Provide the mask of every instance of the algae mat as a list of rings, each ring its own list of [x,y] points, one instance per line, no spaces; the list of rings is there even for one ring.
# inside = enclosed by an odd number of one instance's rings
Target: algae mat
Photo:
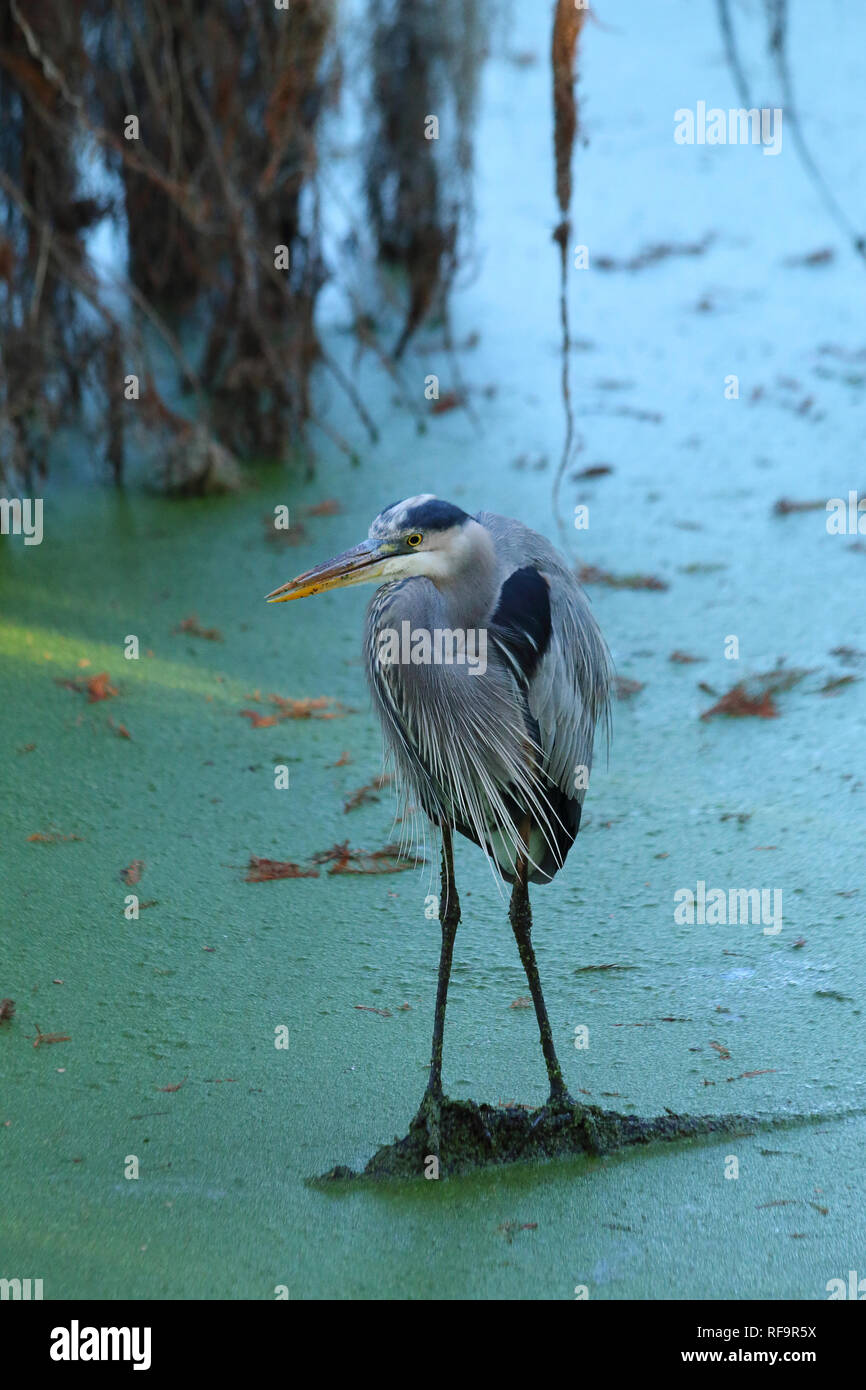
[[[316,483],[293,489],[273,471],[240,499],[181,505],[57,483],[46,496],[43,545],[0,548],[2,764],[0,996],[15,999],[14,1018],[0,1025],[0,1275],[43,1279],[46,1297],[273,1298],[281,1285],[295,1298],[603,1298],[826,1298],[827,1281],[865,1267],[862,1118],[483,1172],[442,1181],[313,1186],[308,1179],[338,1164],[357,1170],[406,1128],[424,1087],[438,952],[437,924],[427,916],[436,865],[400,873],[246,882],[251,855],[305,865],[338,842],[372,853],[396,836],[388,790],[347,812],[344,805],[379,773],[380,744],[359,665],[363,593],[328,594],[286,610],[265,607],[262,595],[301,569],[361,538],[379,506],[423,489],[518,516],[555,537],[550,488],[561,438],[548,122],[512,114],[548,110],[544,62],[513,64],[500,55],[489,63],[479,128],[479,275],[455,303],[457,341],[480,335],[461,360],[476,419],[452,410],[419,438],[367,361],[360,384],[386,441],[354,468],[323,454]],[[644,272],[608,271],[573,284],[575,396],[585,465],[613,471],[565,482],[562,506],[590,505],[590,530],[571,536],[582,562],[614,576],[655,575],[667,589],[589,588],[621,674],[641,687],[618,704],[611,759],[594,770],[585,823],[565,874],[534,896],[538,962],[567,1082],[578,1098],[621,1115],[844,1112],[863,1103],[865,709],[862,660],[865,559],[856,537],[828,536],[823,511],[774,516],[777,499],[846,496],[860,457],[856,365],[863,334],[843,248],[818,270],[783,267],[832,235],[793,155],[685,150],[671,141],[673,110],[723,81],[717,34],[674,4],[647,30],[626,13],[626,35],[587,25],[584,109],[598,113],[579,166],[580,239],[621,263],[653,244],[709,241],[703,255],[670,258]],[[455,1100],[538,1106],[546,1089],[534,1022],[505,910],[478,851],[461,844],[457,860],[462,905],[445,1040],[445,1085]],[[836,185],[856,186],[856,143],[842,138],[855,90],[829,34],[794,30],[794,53],[809,51],[815,80],[832,72],[831,155]],[[782,927],[676,921],[676,894],[697,887],[781,891]],[[700,719],[734,680],[773,669],[780,657],[811,674],[775,696],[777,718]],[[337,496],[341,513],[307,518],[297,548],[269,543],[263,521],[282,502],[295,509]],[[336,700],[336,718],[268,721],[270,695]],[[438,373],[449,386],[449,359],[431,342],[405,370]],[[513,46],[545,54],[543,24],[520,15]],[[86,681],[105,671],[118,694],[90,701]],[[733,371],[756,397],[725,401],[723,381]],[[609,198],[611,160],[621,172],[619,197]],[[128,894],[152,904],[128,921]],[[123,658],[127,636],[139,637],[140,659]],[[289,768],[289,788],[274,787],[274,766]],[[739,636],[739,661],[724,656],[729,636]]]

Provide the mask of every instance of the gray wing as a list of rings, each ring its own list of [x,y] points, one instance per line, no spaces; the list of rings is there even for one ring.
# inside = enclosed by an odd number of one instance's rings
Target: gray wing
[[[589,600],[562,557],[544,537],[516,520],[481,511],[475,519],[493,534],[502,564],[503,582],[514,570],[532,565],[548,585],[550,609],[550,640],[527,682],[527,703],[538,726],[546,776],[571,800],[584,800],[585,778],[575,778],[579,767],[591,768],[595,730],[599,723],[609,733],[611,692],[613,675],[610,654],[593,615]]]

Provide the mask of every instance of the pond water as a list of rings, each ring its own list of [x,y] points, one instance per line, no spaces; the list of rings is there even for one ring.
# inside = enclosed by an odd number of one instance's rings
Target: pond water
[[[865,634],[866,538],[828,535],[824,509],[774,516],[776,500],[842,497],[863,484],[863,275],[799,164],[788,128],[775,158],[749,147],[679,146],[672,137],[677,108],[738,105],[711,14],[679,0],[648,13],[635,3],[586,26],[579,63],[586,148],[578,152],[574,240],[589,247],[590,270],[571,272],[572,386],[583,444],[575,468],[608,465],[612,473],[563,484],[558,522],[551,494],[562,438],[545,6],[514,7],[513,32],[486,68],[478,133],[477,265],[453,304],[460,364],[473,408],[434,415],[420,436],[368,353],[357,380],[383,435],[353,469],[327,444],[307,485],[267,468],[242,497],[182,504],[51,482],[42,545],[3,544],[0,664],[4,782],[1,995],[16,999],[15,1021],[0,1026],[1,1274],[44,1278],[45,1297],[274,1298],[472,1298],[670,1298],[826,1298],[826,1281],[866,1267],[863,1092],[865,685],[822,686],[865,671]],[[372,851],[396,836],[389,792],[347,813],[343,803],[380,772],[380,741],[359,663],[364,590],[267,608],[262,595],[314,562],[361,539],[381,505],[423,491],[523,518],[605,572],[655,575],[667,589],[589,589],[621,675],[643,687],[617,705],[611,755],[594,769],[584,826],[565,872],[534,896],[536,950],[556,1039],[570,1087],[623,1113],[827,1112],[827,1124],[433,1182],[317,1189],[307,1179],[338,1163],[356,1167],[407,1126],[426,1080],[439,928],[424,913],[435,865],[402,874],[245,882],[250,855],[303,862],[339,841]],[[444,1081],[454,1097],[541,1104],[545,1078],[533,1015],[502,899],[477,848],[461,843],[456,866],[463,904],[446,1025]],[[795,7],[790,53],[805,121],[839,195],[863,187],[855,8],[828,3],[817,27],[807,6]],[[677,923],[675,893],[712,887],[781,890],[783,928]],[[778,718],[700,719],[719,693],[782,659],[812,673],[776,698]],[[255,693],[342,701],[343,717],[252,726]],[[407,352],[403,378],[421,406],[429,372],[454,389],[453,366],[427,330]],[[280,503],[298,509],[335,496],[340,514],[306,517],[297,548],[268,541],[266,520]],[[685,244],[704,248],[632,270],[599,268],[596,261]],[[59,683],[105,671],[120,694],[97,703]],[[334,389],[322,405],[337,428],[358,438],[359,427]],[[770,71],[754,67],[756,90],[778,106]],[[222,641],[176,630],[192,613]],[[153,905],[127,921],[123,901],[131,891]],[[333,350],[352,360],[334,308]],[[812,266],[786,263],[826,248],[836,253]],[[591,524],[576,532],[568,519],[585,502]],[[289,790],[274,789],[274,764],[289,767]],[[133,889],[120,874],[138,859],[145,865]],[[123,659],[127,635],[139,636],[140,660]],[[33,1048],[38,1030],[70,1040]]]

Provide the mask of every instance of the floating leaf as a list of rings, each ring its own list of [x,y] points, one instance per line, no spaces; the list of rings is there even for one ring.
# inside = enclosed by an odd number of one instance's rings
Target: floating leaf
[[[316,877],[320,876],[317,868],[306,868],[296,863],[289,861],[279,861],[251,855],[245,881],[250,882],[261,882],[282,879]]]

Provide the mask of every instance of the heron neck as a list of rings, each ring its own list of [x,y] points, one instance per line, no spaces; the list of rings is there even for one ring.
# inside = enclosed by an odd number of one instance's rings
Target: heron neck
[[[434,581],[441,610],[442,626],[463,629],[484,625],[494,609],[498,590],[498,566],[492,539],[488,531],[477,522],[468,523],[471,532],[467,539],[464,562],[451,574],[444,576],[437,575]]]

